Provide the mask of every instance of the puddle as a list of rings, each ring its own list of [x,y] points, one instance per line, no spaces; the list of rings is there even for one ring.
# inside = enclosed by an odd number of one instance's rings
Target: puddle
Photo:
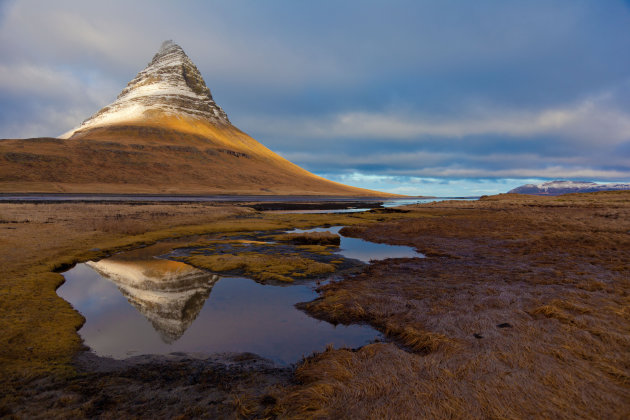
[[[295,303],[311,301],[317,297],[313,284],[291,284],[284,286],[262,285],[243,277],[220,277],[180,262],[156,259],[138,260],[122,259],[113,257],[94,263],[79,264],[64,274],[66,282],[56,291],[87,319],[79,332],[85,343],[98,355],[120,359],[141,354],[166,354],[174,352],[198,353],[229,352],[252,352],[281,364],[294,363],[316,351],[323,351],[328,343],[338,347],[359,347],[374,341],[381,335],[371,327],[362,325],[338,326],[314,319],[294,307]]]
[[[79,264],[64,274],[66,282],[56,291],[87,319],[79,334],[95,354],[119,359],[142,354],[238,352],[252,352],[281,364],[294,363],[331,343],[336,347],[360,347],[380,337],[379,332],[366,325],[337,326],[312,318],[293,306],[299,302],[307,302],[317,298],[314,279],[294,283],[262,285],[242,276],[222,277],[179,261],[155,257],[166,256],[177,259],[203,248],[183,248],[171,251],[173,247],[181,244],[176,241],[162,243],[128,252],[95,262]],[[340,246],[327,256],[319,255],[320,259],[339,259],[339,254],[348,260],[337,267],[352,269],[362,262],[393,257],[423,257],[411,247],[386,245],[341,236]],[[256,242],[243,247],[248,250],[285,253],[297,251],[294,245]],[[339,232],[342,226],[304,230],[292,230],[288,232]],[[212,252],[222,252],[222,246],[216,246]],[[225,252],[235,252],[228,245]]]
[[[423,258],[423,254],[416,252],[414,248],[408,246],[390,245],[370,242],[362,239],[345,237],[338,233],[344,226],[333,226],[335,227],[308,229],[307,230],[295,229],[287,232],[292,233],[317,232],[330,232],[340,235],[340,244],[338,254],[346,258],[352,258],[367,263],[372,260],[379,260],[389,258]]]

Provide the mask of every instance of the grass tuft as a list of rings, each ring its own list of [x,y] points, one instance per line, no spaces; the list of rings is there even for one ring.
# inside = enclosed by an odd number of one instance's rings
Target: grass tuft
[[[340,245],[340,237],[336,234],[328,232],[307,232],[303,233],[289,233],[272,236],[277,241],[288,242],[299,245],[333,245],[337,246]]]
[[[202,255],[193,255],[184,260],[191,265],[219,273],[239,271],[256,280],[263,281],[274,281],[291,282],[297,277],[308,277],[335,272],[335,265],[320,262],[297,255],[281,256],[250,252],[236,254]]]

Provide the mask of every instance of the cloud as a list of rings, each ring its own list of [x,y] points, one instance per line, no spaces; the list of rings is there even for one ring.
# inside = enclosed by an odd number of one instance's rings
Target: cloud
[[[548,179],[561,178],[615,180],[630,178],[630,166],[626,155],[612,158],[603,157],[601,162],[595,161],[585,156],[571,156],[556,158],[539,155],[534,153],[512,154],[473,155],[462,153],[442,153],[416,152],[412,153],[350,155],[326,153],[319,154],[283,153],[283,156],[311,170],[327,173],[351,173],[356,170],[360,173],[372,173],[376,176],[408,176],[453,178],[544,178]]]
[[[87,82],[78,78],[67,69],[59,69],[25,63],[21,64],[0,65],[0,92],[3,98],[0,104],[3,109],[0,120],[4,137],[18,137],[55,136],[73,127],[99,109],[103,101],[110,101],[116,96],[111,94],[112,88],[111,81],[94,77]]]
[[[538,168],[535,169],[523,167],[517,167],[512,169],[500,170],[489,170],[478,168],[450,168],[452,167],[438,168],[434,167],[408,171],[404,171],[404,175],[411,176],[424,176],[454,178],[533,178],[556,179],[611,180],[630,179],[630,170],[612,170],[585,168],[569,168],[561,166]],[[392,170],[387,172],[395,175],[398,171]]]
[[[424,177],[381,175],[367,174],[359,172],[355,172],[347,174],[321,174],[335,181],[356,186],[406,195],[419,196],[458,197],[465,196],[470,197],[503,193],[527,183],[539,183],[545,180],[540,178],[498,179],[461,178],[457,179],[451,179]]]
[[[369,112],[353,111],[315,118],[277,119],[266,117],[245,119],[245,123],[256,131],[270,136],[318,138],[349,138],[413,140],[426,136],[456,138],[464,138],[468,136],[497,135],[516,137],[548,135],[559,135],[576,140],[591,141],[595,138],[601,142],[616,143],[630,139],[630,112],[611,107],[606,103],[609,95],[586,99],[576,104],[534,111],[513,109],[509,110],[493,107],[486,109],[473,109],[463,116],[437,117],[421,115],[401,115],[389,112]]]
[[[44,96],[52,98],[61,99],[72,93],[78,91],[81,85],[80,81],[70,72],[31,64],[6,65],[0,64],[0,90],[6,94],[21,95],[33,95]]]
[[[489,171],[494,169],[513,168],[521,166],[530,166],[536,168],[551,166],[576,167],[585,167],[594,163],[600,166],[625,166],[630,171],[630,165],[625,155],[611,157],[607,155],[596,157],[582,155],[562,156],[546,156],[539,152],[474,154],[454,150],[449,153],[443,152],[411,151],[396,153],[383,153],[366,151],[360,154],[353,154],[322,152],[316,154],[303,152],[280,152],[284,157],[290,160],[300,162],[305,165],[313,165],[326,161],[326,166],[338,170],[344,168],[358,168],[366,166],[375,166],[382,170],[397,170],[402,171],[413,170],[419,167],[430,167],[455,165],[485,168]]]
[[[164,39],[175,39],[199,67],[216,99],[236,125],[272,149],[315,172],[342,175],[355,172],[375,175],[430,178],[486,177],[499,187],[497,177],[629,177],[630,165],[630,83],[630,12],[626,2],[589,0],[506,2],[485,1],[425,2],[393,0],[389,3],[323,0],[317,3],[276,1],[256,2],[185,1],[112,0],[107,2],[0,0],[0,138],[55,135],[71,128],[111,101],[147,63]]]
[[[21,138],[44,137],[55,137],[61,134],[66,127],[72,127],[75,122],[81,119],[82,109],[78,108],[60,110],[53,106],[42,106],[29,108],[36,110],[39,117],[35,120],[21,120],[19,115],[9,114],[7,119],[2,118],[3,130],[5,134],[4,138]],[[51,127],[57,127],[59,128],[51,133]]]

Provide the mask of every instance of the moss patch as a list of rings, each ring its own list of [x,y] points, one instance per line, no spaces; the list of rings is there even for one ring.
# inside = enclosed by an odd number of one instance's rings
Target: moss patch
[[[309,252],[316,254],[323,255],[332,255],[333,251],[336,247],[332,246],[316,245],[298,245],[297,248],[304,251]]]
[[[304,233],[288,233],[273,236],[273,239],[283,242],[288,242],[299,245],[332,245],[336,246],[340,245],[340,239],[339,235],[328,232],[306,232]]]
[[[188,264],[216,272],[242,272],[246,275],[260,281],[277,281],[290,282],[297,277],[307,277],[334,272],[336,266],[300,256],[296,254],[281,256],[250,252],[235,254],[208,255],[195,255],[184,259]]]

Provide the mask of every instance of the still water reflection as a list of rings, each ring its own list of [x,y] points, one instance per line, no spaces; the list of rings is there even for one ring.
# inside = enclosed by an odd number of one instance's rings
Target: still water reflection
[[[330,232],[340,235],[340,245],[337,253],[346,258],[356,259],[366,263],[373,260],[380,260],[388,258],[412,258],[416,257],[421,258],[425,256],[417,252],[413,247],[370,242],[359,238],[353,238],[345,237],[338,233],[344,226],[332,226],[334,227],[309,229],[307,230],[295,229],[288,232],[292,233],[313,232]]]
[[[156,259],[129,261],[110,258],[96,262],[89,262],[85,264],[102,277],[111,281],[117,288],[120,294],[149,321],[165,343],[172,343],[181,337],[198,315],[219,277],[180,262]]]
[[[138,277],[142,263],[127,264],[129,271],[125,272],[122,265],[115,266],[115,273],[107,259],[95,264],[80,264],[65,273],[66,281],[57,291],[60,296],[70,302],[86,318],[86,322],[79,332],[85,342],[96,354],[120,359],[138,354],[165,354],[173,352],[253,352],[282,364],[292,363],[313,352],[323,350],[328,343],[340,346],[358,347],[373,341],[379,333],[370,327],[361,325],[337,326],[312,318],[293,307],[296,302],[310,301],[318,296],[309,285],[274,286],[258,284],[248,278],[220,278],[210,275],[196,275],[196,269],[189,266],[182,276],[170,274],[174,287],[163,287],[149,279]],[[152,272],[156,268],[149,264],[147,271]],[[101,270],[102,266],[108,266],[108,271]],[[93,268],[99,264],[98,272]]]
[[[139,354],[166,354],[174,352],[204,353],[221,352],[253,352],[282,364],[292,363],[315,351],[322,351],[329,342],[337,346],[359,347],[376,339],[380,334],[370,327],[362,325],[336,326],[310,317],[295,308],[295,303],[311,301],[317,297],[313,282],[281,285],[262,285],[243,277],[224,278],[181,262],[155,257],[168,254],[174,243],[163,243],[119,254],[110,258],[78,265],[64,274],[66,281],[56,292],[86,317],[86,322],[79,332],[84,341],[96,354],[120,359]],[[372,260],[396,257],[423,257],[411,247],[386,245],[341,236],[340,247],[332,252],[347,258],[368,262]],[[306,230],[339,232],[341,226]]]

